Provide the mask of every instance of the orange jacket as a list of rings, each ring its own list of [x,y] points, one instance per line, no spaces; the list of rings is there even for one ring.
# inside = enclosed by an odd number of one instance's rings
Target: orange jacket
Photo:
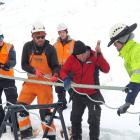
[[[8,62],[9,58],[9,51],[12,49],[13,45],[11,44],[5,43],[5,41],[0,51],[0,63],[4,65],[5,64]],[[6,71],[2,69],[0,69],[0,74],[4,75],[13,76],[14,76],[14,72],[12,68],[8,71]]]
[[[72,53],[73,52],[74,44],[75,41],[68,36],[68,38],[67,42],[63,45],[59,37],[57,41],[54,45],[55,49],[56,48],[58,60],[60,65],[63,65],[67,59]]]

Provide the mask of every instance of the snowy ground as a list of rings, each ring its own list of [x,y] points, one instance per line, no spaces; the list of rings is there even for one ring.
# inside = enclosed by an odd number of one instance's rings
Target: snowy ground
[[[59,23],[63,22],[67,24],[69,33],[72,38],[83,41],[94,49],[97,40],[99,39],[102,41],[101,44],[102,51],[105,57],[109,62],[111,66],[110,74],[101,74],[101,85],[118,86],[124,86],[129,82],[129,78],[125,71],[123,67],[123,60],[117,56],[118,54],[113,46],[109,48],[106,47],[109,40],[109,30],[112,25],[119,22],[123,22],[129,25],[138,22],[138,27],[135,32],[137,41],[140,42],[139,34],[140,32],[140,21],[139,14],[140,16],[139,0],[73,0],[19,0],[2,0],[6,5],[0,5],[0,25],[4,32],[5,40],[13,43],[17,52],[17,62],[16,69],[22,72],[20,65],[20,61],[23,44],[27,41],[31,40],[31,32],[32,23],[37,20],[41,21],[45,24],[47,33],[47,39],[54,43],[57,37],[56,27]],[[102,105],[101,129],[101,133],[100,140],[140,140],[139,114],[129,114],[127,113],[119,117],[116,113],[116,109],[110,109]],[[107,105],[115,108],[119,106],[124,103],[125,93],[118,91],[112,91],[102,90],[102,93],[105,99]],[[88,139],[87,110],[83,117],[83,140]],[[68,109],[64,112],[64,116],[67,126],[71,125],[70,124],[69,117],[71,109],[71,104],[68,104]],[[131,112],[139,112],[140,101],[140,97],[138,95],[135,105],[128,110]],[[31,114],[33,127],[38,128],[40,123],[37,117]],[[1,140],[12,140],[14,139],[11,133],[9,132],[2,136]],[[22,82],[17,81],[18,93],[21,90]],[[25,75],[15,71],[15,76],[20,76],[25,77]],[[34,140],[41,140],[42,131],[40,131],[40,136]],[[60,128],[60,123],[56,120],[56,125]],[[61,139],[58,132],[58,140]],[[3,101],[5,101],[5,98],[3,94]],[[56,100],[56,95],[54,94]],[[34,104],[37,102],[35,100]]]

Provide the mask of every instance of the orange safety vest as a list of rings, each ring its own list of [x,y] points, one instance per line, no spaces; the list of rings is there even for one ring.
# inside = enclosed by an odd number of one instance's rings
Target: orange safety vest
[[[74,42],[76,41],[72,40],[66,44],[65,43],[64,47],[60,41],[56,42],[54,46],[56,49],[58,60],[60,65],[63,65],[67,59],[72,53],[73,52],[74,44]]]
[[[12,44],[9,44],[4,42],[4,43],[1,49],[0,54],[0,63],[4,65],[5,64],[7,63],[8,59],[9,52],[12,47]],[[4,75],[13,76],[14,76],[14,70],[12,68],[8,71],[6,71],[2,69],[0,69],[0,74]]]

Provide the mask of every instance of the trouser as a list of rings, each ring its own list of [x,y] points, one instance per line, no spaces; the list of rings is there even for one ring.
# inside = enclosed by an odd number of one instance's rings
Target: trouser
[[[4,91],[5,92],[6,100],[6,101],[11,103],[14,104],[16,103],[18,95],[17,93],[17,89],[15,85],[15,80],[8,79],[0,78],[0,104],[2,104],[2,92]],[[5,116],[5,114],[4,110],[2,106],[0,106],[0,126]],[[9,105],[8,102],[7,105]]]
[[[24,83],[20,94],[18,99],[18,103],[27,104],[27,105],[31,104],[33,100],[37,97],[37,100],[38,104],[51,104],[53,103],[53,99],[52,88],[51,86],[38,84],[28,83]],[[31,122],[29,117],[29,113],[26,113],[28,112],[24,110],[24,111],[19,113],[19,120],[18,118],[19,127],[21,131],[21,133],[26,134],[28,130],[31,131],[32,131],[32,129]],[[43,122],[47,117],[51,111],[51,109],[43,109],[39,111],[40,113],[40,117]],[[55,134],[55,127],[53,122],[51,126],[52,128],[53,129],[49,129],[48,134],[48,138],[50,134],[51,135],[54,136]],[[47,129],[45,125],[42,125],[43,130]],[[20,114],[24,114],[22,115],[20,115]]]
[[[72,128],[72,140],[82,140],[82,125],[81,127],[82,117],[86,107],[88,107],[88,118],[89,130],[89,134],[90,140],[99,140],[100,128],[100,122],[101,110],[100,106],[96,104],[96,105],[85,96],[81,95],[75,94],[72,101],[72,107],[71,116],[70,120],[71,118]]]

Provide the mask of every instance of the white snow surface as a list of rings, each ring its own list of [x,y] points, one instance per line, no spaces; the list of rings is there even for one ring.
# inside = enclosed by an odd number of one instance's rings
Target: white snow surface
[[[15,68],[20,71],[22,71],[20,63],[22,50],[24,43],[32,39],[31,36],[31,32],[32,24],[36,21],[42,21],[45,25],[47,34],[46,38],[53,44],[56,40],[58,36],[56,29],[58,24],[64,22],[68,27],[68,31],[71,37],[77,40],[82,40],[85,44],[89,45],[94,49],[96,45],[97,40],[101,40],[101,48],[104,55],[107,60],[110,64],[111,68],[110,72],[107,74],[100,74],[101,85],[110,86],[119,86],[123,87],[129,82],[129,78],[123,66],[123,60],[119,57],[115,47],[112,46],[107,49],[107,45],[109,41],[109,31],[112,25],[116,23],[122,22],[130,25],[136,22],[138,25],[137,29],[134,31],[135,35],[135,39],[140,43],[140,10],[139,6],[140,2],[139,0],[1,0],[6,3],[0,6],[0,28],[2,28],[4,34],[5,40],[14,44],[17,54],[17,64]],[[140,110],[139,105],[140,107],[140,97],[138,96],[135,102],[135,105],[130,107],[129,112],[135,112],[135,114],[131,114],[127,113],[120,116],[118,116],[115,109],[110,109],[105,106],[102,106],[101,127],[100,140],[140,140],[140,136],[139,115]],[[106,102],[106,104],[112,107],[118,107],[124,103],[126,94],[120,91],[106,90],[101,90]],[[83,118],[83,140],[89,139],[88,134],[89,133],[87,121],[88,113],[86,109]],[[68,109],[64,111],[63,115],[65,120],[66,126],[70,126],[70,121],[71,103],[68,104]],[[40,121],[35,115],[31,114],[31,118],[33,127],[41,129]],[[10,132],[10,128],[8,128],[8,132],[2,135],[1,140],[14,140],[13,134]],[[63,140],[60,136],[59,131],[61,125],[59,121],[55,121],[57,128],[57,140]],[[22,87],[22,82],[16,81],[17,88],[19,94]],[[15,76],[26,77],[26,74],[20,73],[15,70]],[[42,132],[41,130],[40,133],[38,137],[33,140],[41,140]],[[57,101],[57,97],[54,91],[55,102]],[[5,102],[5,97],[3,93],[3,102]],[[36,105],[36,100],[32,103]],[[66,98],[69,99],[68,93]],[[36,113],[35,111],[32,112]]]

